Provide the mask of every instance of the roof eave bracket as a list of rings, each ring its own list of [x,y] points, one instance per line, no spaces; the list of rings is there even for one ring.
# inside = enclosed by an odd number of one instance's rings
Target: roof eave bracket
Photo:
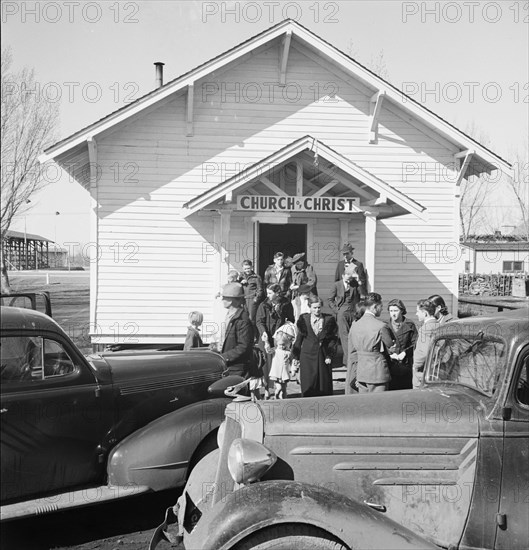
[[[377,143],[378,139],[378,122],[383,102],[386,95],[386,91],[378,91],[371,97],[370,102],[370,115],[369,122],[370,120],[369,137],[369,143],[373,144]]]
[[[194,117],[193,113],[194,97],[194,84],[190,83],[187,87],[187,96],[186,119],[186,136],[191,138],[194,134]]]
[[[458,188],[461,184],[464,177],[473,155],[475,154],[475,150],[466,150],[455,154],[456,163],[459,159],[464,158],[457,177],[456,184]]]
[[[292,30],[288,30],[285,34],[282,41],[282,48],[280,49],[279,72],[279,83],[282,87],[286,85],[286,74],[289,52],[291,42],[292,34]]]

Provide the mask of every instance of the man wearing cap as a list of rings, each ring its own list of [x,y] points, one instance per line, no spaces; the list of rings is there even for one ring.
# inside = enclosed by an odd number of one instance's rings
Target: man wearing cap
[[[228,283],[223,286],[222,291],[222,301],[223,307],[227,309],[227,313],[224,326],[225,326],[222,342],[221,354],[226,361],[228,373],[243,376],[248,372],[250,360],[252,356],[252,351],[254,339],[253,327],[249,317],[248,313],[243,306],[245,300],[243,286],[239,283]]]
[[[312,266],[305,261],[305,253],[297,253],[292,259],[291,275],[292,283],[290,286],[292,305],[294,312],[295,321],[296,323],[301,313],[308,313],[309,310],[307,298],[309,294],[317,295],[317,277]]]
[[[350,265],[356,267],[356,275],[352,275],[358,280],[358,289],[361,299],[367,294],[367,277],[363,263],[354,258],[354,247],[349,243],[345,243],[341,250],[343,259],[338,262],[335,274],[335,282],[341,281],[341,279],[346,267]]]
[[[263,281],[265,288],[270,284],[280,284],[282,295],[288,298],[290,293],[291,277],[291,270],[284,265],[284,256],[283,252],[276,252],[273,259],[274,263],[266,268]]]

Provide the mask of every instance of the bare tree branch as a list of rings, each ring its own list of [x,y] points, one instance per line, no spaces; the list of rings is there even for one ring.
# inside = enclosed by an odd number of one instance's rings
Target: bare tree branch
[[[54,141],[58,115],[58,105],[48,101],[40,95],[40,89],[33,70],[25,68],[17,72],[11,71],[12,55],[9,48],[3,48],[1,66],[1,201],[0,242],[4,243],[4,239],[15,215],[23,212],[31,196],[48,184],[43,177],[38,157],[48,145]],[[9,287],[2,245],[2,290]]]

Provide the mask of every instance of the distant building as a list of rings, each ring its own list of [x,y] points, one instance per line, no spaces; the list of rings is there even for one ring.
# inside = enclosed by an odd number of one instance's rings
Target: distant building
[[[461,267],[460,272],[474,274],[488,274],[493,273],[516,274],[527,273],[529,270],[529,241],[513,238],[509,239],[504,236],[497,236],[492,239],[478,239],[461,243]]]
[[[3,253],[5,256],[8,269],[13,270],[59,269],[68,267],[68,251],[62,248],[56,246],[54,242],[39,235],[34,234],[8,230],[2,243]]]

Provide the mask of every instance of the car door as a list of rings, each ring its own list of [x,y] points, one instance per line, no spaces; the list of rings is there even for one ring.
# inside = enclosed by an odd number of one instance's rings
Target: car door
[[[1,501],[17,499],[57,491],[94,480],[100,473],[104,465],[99,456],[99,446],[105,426],[98,384],[94,374],[66,340],[61,339],[59,335],[35,336],[29,332],[2,334],[1,343],[1,379],[2,383],[1,410],[1,477]]]
[[[519,356],[516,367],[507,407],[511,409],[510,417],[505,422],[505,432],[500,506],[497,521],[498,525],[495,548],[499,550],[525,549],[529,540],[529,392],[529,347],[526,347]]]

